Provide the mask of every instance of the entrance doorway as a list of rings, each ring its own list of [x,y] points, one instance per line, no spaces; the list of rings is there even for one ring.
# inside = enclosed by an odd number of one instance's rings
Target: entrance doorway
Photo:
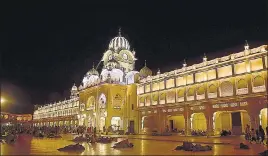
[[[207,129],[207,124],[206,119],[204,113],[193,113],[191,116],[191,129],[197,131],[201,131],[199,130],[203,131],[206,131]]]
[[[167,117],[168,123],[167,122],[170,131],[173,132],[179,132],[179,133],[184,131],[185,127],[185,120],[183,115],[175,115],[173,116],[169,116]]]
[[[169,120],[170,130],[173,130],[174,129],[173,120]]]
[[[133,135],[134,131],[134,121],[132,119],[129,124],[129,133],[132,133]]]
[[[216,135],[220,135],[222,130],[231,131],[233,135],[240,135],[245,132],[246,126],[248,123],[249,125],[249,116],[246,110],[239,110],[237,111],[232,111],[234,112],[228,111],[218,111],[214,113],[213,118],[213,124],[214,134]]]

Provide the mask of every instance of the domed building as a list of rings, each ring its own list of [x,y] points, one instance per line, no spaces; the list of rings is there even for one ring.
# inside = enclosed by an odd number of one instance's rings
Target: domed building
[[[82,81],[83,85],[83,87],[86,87],[97,84],[99,81],[99,75],[98,71],[94,68],[94,64],[92,68],[92,69],[89,70],[84,77]]]
[[[88,126],[97,127],[98,130],[102,131],[104,126],[105,128],[111,127],[113,131],[126,131],[130,126],[130,131],[137,132],[138,128],[136,123],[138,122],[135,117],[137,112],[133,111],[129,113],[123,113],[129,110],[133,110],[136,108],[137,98],[137,91],[135,83],[137,83],[139,79],[139,72],[134,70],[135,62],[137,60],[135,56],[136,52],[134,50],[130,51],[130,45],[127,39],[121,35],[121,30],[119,30],[118,35],[111,40],[108,46],[108,50],[105,51],[101,61],[103,65],[99,76],[96,68],[91,69],[86,75],[83,80],[83,86],[79,92],[80,104],[79,125],[83,125]],[[91,84],[97,83],[97,84],[93,85]]]
[[[118,36],[112,39],[109,44],[109,50],[111,50],[115,52],[118,52],[122,50],[129,50],[130,48],[130,46],[128,40],[121,36],[121,29],[119,29],[119,31]]]
[[[145,78],[149,76],[152,76],[152,70],[148,68],[146,64],[146,59],[145,61],[145,66],[140,70],[139,74],[141,78]]]
[[[96,127],[97,132],[103,132],[109,129],[109,133],[116,133],[123,134],[126,132],[139,134],[144,133],[148,134],[157,131],[161,133],[165,131],[181,132],[187,135],[191,134],[192,130],[198,131],[201,130],[207,135],[219,135],[222,130],[231,130],[233,135],[240,135],[244,133],[245,127],[248,123],[252,127],[257,127],[261,124],[264,129],[267,125],[267,56],[268,46],[265,45],[251,49],[246,42],[244,51],[209,60],[205,55],[199,64],[187,65],[186,61],[184,61],[181,68],[167,72],[161,73],[159,69],[156,75],[152,75],[152,70],[147,67],[146,60],[144,67],[139,71],[135,71],[136,52],[131,49],[130,43],[121,33],[120,29],[118,35],[111,40],[98,65],[102,63],[102,68],[94,67],[86,73],[79,88],[74,85],[71,89],[71,99],[60,102],[39,107],[35,111],[33,116],[35,125],[48,126],[57,125],[61,126],[72,125],[76,125],[90,127]]]

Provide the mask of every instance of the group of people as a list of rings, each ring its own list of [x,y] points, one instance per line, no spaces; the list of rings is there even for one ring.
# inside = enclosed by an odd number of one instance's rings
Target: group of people
[[[250,126],[248,124],[246,127],[245,134],[246,132],[245,137],[245,139],[249,141],[251,143],[253,142],[262,144],[263,143],[264,145],[265,136],[265,132],[261,125],[260,125],[258,129],[254,130],[256,129],[252,128],[250,130]],[[268,135],[268,125],[266,128],[266,135]],[[267,140],[266,143],[267,145]]]
[[[207,134],[207,132],[203,130],[192,130],[191,133],[191,135],[196,136],[206,136]]]

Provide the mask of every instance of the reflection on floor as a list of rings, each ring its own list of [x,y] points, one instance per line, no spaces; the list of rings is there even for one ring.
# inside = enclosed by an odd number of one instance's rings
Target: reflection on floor
[[[63,138],[55,139],[47,139],[49,138],[41,139],[33,138],[30,136],[23,135],[25,136],[20,136],[15,144],[1,144],[1,155],[29,155],[27,154],[36,155],[44,154],[63,155],[117,155],[193,155],[191,154],[200,155],[235,155],[255,155],[268,148],[263,145],[255,144],[249,145],[251,149],[249,150],[245,150],[235,149],[235,146],[232,144],[211,144],[213,147],[212,151],[202,152],[174,151],[175,147],[182,144],[182,142],[166,141],[147,140],[137,139],[130,139],[129,141],[133,143],[135,147],[128,149],[114,149],[110,147],[115,143],[103,144],[98,143],[93,145],[86,143],[82,143],[86,150],[80,153],[70,153],[60,152],[56,150],[70,144],[75,144],[69,140],[73,140],[73,135],[63,135]],[[189,138],[189,140],[195,140],[195,138]],[[213,142],[213,138],[210,138],[211,142]],[[198,139],[202,141],[202,137]],[[234,140],[239,141],[235,137]],[[221,138],[214,138],[219,140]],[[207,138],[203,138],[204,141]]]

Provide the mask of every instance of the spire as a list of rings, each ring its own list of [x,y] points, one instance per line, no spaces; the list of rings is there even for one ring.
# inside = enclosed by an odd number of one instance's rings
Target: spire
[[[121,27],[119,27],[118,34],[119,37],[121,37]]]
[[[157,73],[159,76],[160,72],[160,68],[159,67]]]
[[[249,45],[246,39],[245,41],[245,47],[244,45],[245,50],[249,50]]]
[[[94,63],[93,61],[93,65],[92,68],[95,69]]]
[[[146,59],[145,61],[145,66],[147,66]]]

